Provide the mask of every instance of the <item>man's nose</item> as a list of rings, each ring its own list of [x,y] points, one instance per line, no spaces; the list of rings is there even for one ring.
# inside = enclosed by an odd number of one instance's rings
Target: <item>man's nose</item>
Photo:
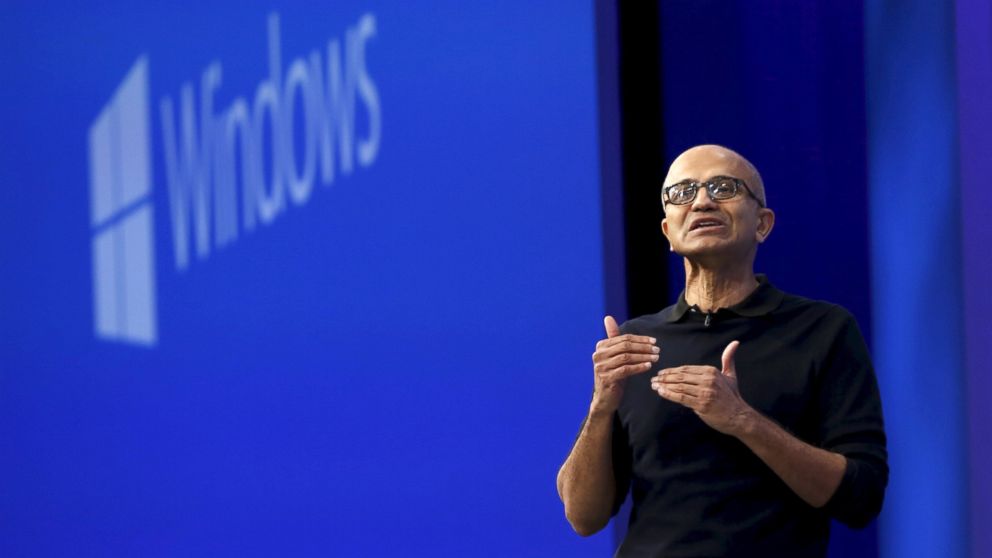
[[[711,198],[708,191],[704,186],[697,189],[696,194],[691,204],[690,210],[699,211],[709,210],[715,208],[715,203]]]

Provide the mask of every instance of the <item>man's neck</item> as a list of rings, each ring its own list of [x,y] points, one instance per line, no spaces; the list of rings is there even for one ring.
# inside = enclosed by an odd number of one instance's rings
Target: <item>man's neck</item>
[[[750,266],[733,269],[724,269],[716,270],[703,268],[686,260],[686,283],[685,296],[687,304],[694,305],[706,312],[714,312],[721,308],[726,308],[742,302],[757,288],[758,283]]]

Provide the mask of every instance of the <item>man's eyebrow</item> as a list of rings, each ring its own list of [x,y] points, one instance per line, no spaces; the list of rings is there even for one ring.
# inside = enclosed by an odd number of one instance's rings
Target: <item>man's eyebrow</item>
[[[718,179],[723,179],[721,178],[740,180],[742,180],[738,178],[733,176],[727,175],[719,174],[710,177],[704,180],[697,180],[693,178],[685,178],[679,181],[673,182],[668,186],[671,186],[685,184],[698,183],[703,184]]]

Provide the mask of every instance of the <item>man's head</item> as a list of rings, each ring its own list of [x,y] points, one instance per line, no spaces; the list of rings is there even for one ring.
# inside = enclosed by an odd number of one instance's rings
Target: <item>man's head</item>
[[[662,228],[674,251],[690,259],[717,258],[722,260],[752,257],[758,245],[766,239],[774,225],[774,213],[766,207],[764,186],[757,169],[739,154],[722,146],[702,145],[688,149],[675,159],[664,182],[662,198],[665,211]],[[670,197],[672,185],[682,190],[682,198]],[[695,198],[688,199],[692,185],[696,185]],[[708,190],[707,183],[716,184],[713,191]],[[732,197],[720,199],[735,192]],[[688,201],[681,205],[673,202]]]

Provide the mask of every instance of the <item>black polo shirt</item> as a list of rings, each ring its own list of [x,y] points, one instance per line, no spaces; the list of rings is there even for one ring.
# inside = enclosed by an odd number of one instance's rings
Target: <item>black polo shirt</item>
[[[629,489],[633,502],[628,531],[618,551],[619,557],[825,556],[831,517],[858,528],[867,524],[880,512],[888,471],[881,405],[877,383],[865,344],[853,317],[840,306],[786,294],[758,275],[759,287],[741,304],[708,314],[688,306],[683,292],[678,303],[656,314],[630,320],[621,327],[623,332],[655,337],[661,349],[659,360],[650,372],[629,378],[614,421],[613,458],[619,507]],[[650,386],[650,378],[662,369],[682,365],[711,365],[720,369],[723,349],[733,340],[741,341],[735,357],[740,393],[746,402],[803,441],[846,456],[847,466],[840,488],[824,508],[817,510],[798,498],[743,442],[709,428],[692,410],[661,398]]]

